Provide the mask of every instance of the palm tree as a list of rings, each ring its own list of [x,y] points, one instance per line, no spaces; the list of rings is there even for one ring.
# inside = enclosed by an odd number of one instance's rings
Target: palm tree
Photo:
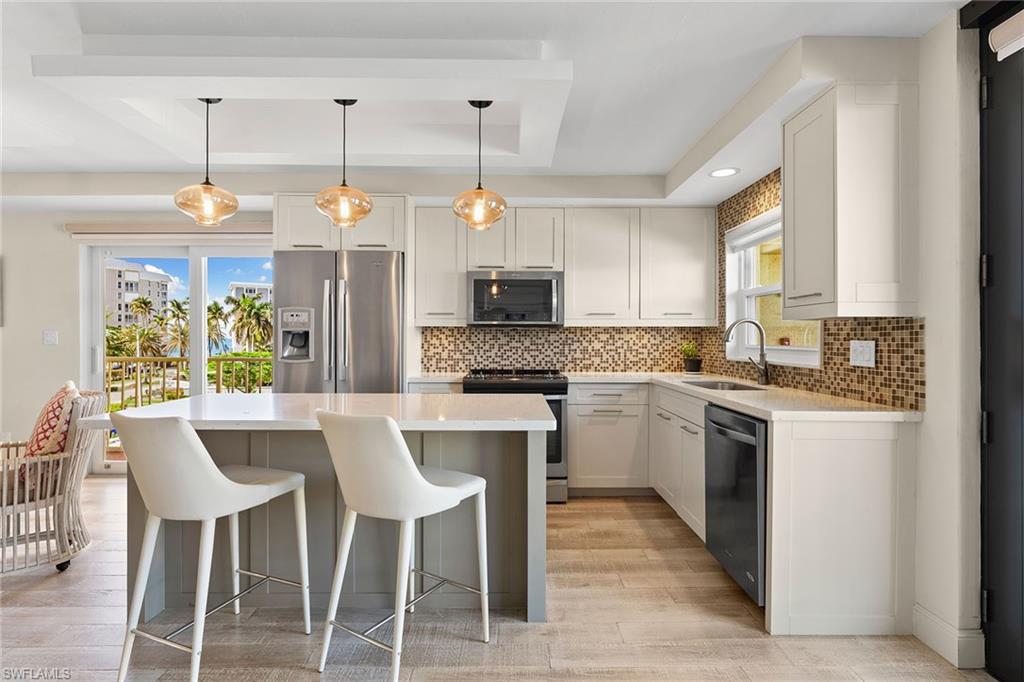
[[[128,310],[142,322],[148,322],[154,311],[153,303],[150,298],[143,296],[138,296],[128,304]]]
[[[172,299],[165,310],[165,315],[167,327],[165,332],[168,350],[182,357],[187,357],[189,349],[189,315],[188,308],[189,302],[187,298],[182,300]]]
[[[239,344],[243,345],[247,351],[252,351],[258,348],[267,348],[272,337],[272,320],[273,312],[272,303],[260,301],[261,295],[250,296],[244,294],[239,297],[229,296],[225,298],[225,303],[231,306],[230,311],[232,338]]]
[[[207,307],[207,316],[206,320],[209,354],[212,356],[215,348],[221,348],[228,339],[225,328],[229,323],[229,314],[218,301],[211,301]]]
[[[164,342],[161,332],[154,326],[142,326],[134,324],[128,328],[130,333],[134,338],[136,346],[136,352],[139,357],[160,357],[164,351]]]

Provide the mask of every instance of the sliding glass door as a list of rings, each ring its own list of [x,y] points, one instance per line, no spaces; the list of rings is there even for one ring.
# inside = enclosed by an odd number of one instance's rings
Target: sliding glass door
[[[104,392],[111,410],[145,406],[209,392],[267,392],[272,390],[271,344],[273,337],[273,263],[269,247],[119,246],[90,248],[88,271],[88,347],[83,349],[83,387]],[[124,473],[124,457],[116,431],[111,433],[93,459],[93,473]]]

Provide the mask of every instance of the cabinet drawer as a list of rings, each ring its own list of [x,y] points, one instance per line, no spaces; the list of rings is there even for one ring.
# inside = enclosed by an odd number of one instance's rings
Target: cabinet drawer
[[[450,383],[428,382],[410,382],[408,388],[408,393],[415,394],[439,394],[462,393],[462,384],[457,382]]]
[[[635,384],[583,384],[583,385],[570,385],[569,398],[569,404],[598,404],[647,405],[647,386]]]
[[[655,412],[664,411],[686,420],[699,427],[704,427],[704,409],[706,402],[674,391],[658,388],[655,392]]]

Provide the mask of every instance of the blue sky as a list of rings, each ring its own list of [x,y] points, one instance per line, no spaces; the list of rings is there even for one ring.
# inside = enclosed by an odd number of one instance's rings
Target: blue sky
[[[272,261],[268,258],[244,258],[210,257],[208,261],[207,283],[209,300],[223,300],[228,293],[228,284],[233,281],[240,282],[273,282]],[[123,260],[141,264],[150,270],[162,272],[172,277],[172,281],[169,287],[169,297],[179,299],[189,298],[188,260],[183,258],[127,258]]]

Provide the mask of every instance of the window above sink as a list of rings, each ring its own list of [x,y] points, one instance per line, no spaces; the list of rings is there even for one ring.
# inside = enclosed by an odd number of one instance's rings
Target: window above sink
[[[783,251],[781,215],[781,207],[776,207],[730,230],[725,234],[726,286],[726,325],[743,317],[756,319],[764,327],[766,334],[765,348],[769,364],[820,368],[822,328],[819,321],[784,320],[782,315]],[[759,350],[757,334],[753,326],[746,326],[734,335],[734,340],[726,344],[726,355],[729,360],[744,361],[751,356],[757,357]]]

